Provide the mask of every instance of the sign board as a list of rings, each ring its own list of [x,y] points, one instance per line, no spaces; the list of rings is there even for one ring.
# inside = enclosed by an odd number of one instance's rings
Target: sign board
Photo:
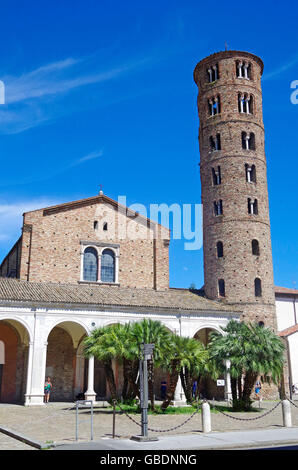
[[[218,379],[217,382],[217,386],[225,386],[225,380],[223,379]]]

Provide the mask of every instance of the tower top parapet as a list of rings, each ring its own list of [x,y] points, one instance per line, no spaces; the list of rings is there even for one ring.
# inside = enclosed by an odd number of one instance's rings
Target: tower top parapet
[[[196,83],[198,83],[197,79],[197,75],[198,71],[202,66],[206,65],[210,62],[214,62],[212,61],[217,60],[227,59],[239,56],[244,57],[248,59],[253,60],[259,64],[260,68],[260,75],[262,75],[264,67],[263,61],[257,56],[256,55],[249,52],[243,51],[231,50],[228,50],[224,51],[220,51],[212,54],[199,61],[194,70],[194,79]]]

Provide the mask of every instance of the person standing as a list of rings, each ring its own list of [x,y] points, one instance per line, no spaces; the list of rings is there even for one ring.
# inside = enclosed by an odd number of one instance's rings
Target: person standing
[[[50,377],[47,377],[46,382],[45,380],[44,391],[44,395],[45,395],[44,399],[45,403],[48,403],[49,401],[50,396],[52,389],[52,385]]]

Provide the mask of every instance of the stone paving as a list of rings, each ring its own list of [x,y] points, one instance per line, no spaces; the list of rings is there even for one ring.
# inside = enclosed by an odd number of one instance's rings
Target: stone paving
[[[76,412],[74,403],[52,403],[42,406],[28,407],[17,405],[0,404],[0,426],[10,429],[37,441],[45,443],[76,443]],[[246,413],[226,412],[230,417],[226,416],[219,412],[212,412],[211,416],[212,430],[218,432],[247,430],[252,429],[275,429],[282,428],[283,424],[281,403],[272,412],[271,410],[279,403],[272,401],[263,401],[259,409],[259,403],[254,404],[256,411]],[[191,415],[149,415],[149,429],[159,430],[159,432],[149,431],[149,435],[159,436],[166,435],[184,435],[202,432],[201,414],[197,414],[184,425],[166,433],[160,432],[177,426],[188,419]],[[113,417],[111,409],[97,403],[94,407],[94,417],[93,430],[94,440],[98,440],[112,437],[112,427]],[[116,418],[116,438],[129,438],[133,435],[140,435],[140,427],[125,415],[118,412]],[[79,414],[79,442],[85,442],[90,441],[91,429],[89,409],[81,408]],[[0,450],[10,449],[17,450],[25,449],[32,450],[35,449],[12,438],[0,433]],[[291,405],[292,419],[292,427],[298,427],[298,399],[293,402],[297,406]],[[134,421],[140,422],[140,415],[130,415]],[[216,405],[223,404],[216,401]],[[249,417],[249,421],[243,421]],[[212,400],[210,404],[212,410]],[[242,419],[232,419],[231,417]]]

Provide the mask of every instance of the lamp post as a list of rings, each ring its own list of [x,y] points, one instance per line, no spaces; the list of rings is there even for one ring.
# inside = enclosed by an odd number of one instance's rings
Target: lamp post
[[[140,389],[140,395],[141,417],[141,427],[142,431],[141,435],[136,436],[132,436],[131,439],[138,441],[155,441],[159,439],[152,437],[148,438],[148,372],[147,361],[152,359],[154,347],[154,343],[143,343],[140,344],[139,365]]]

